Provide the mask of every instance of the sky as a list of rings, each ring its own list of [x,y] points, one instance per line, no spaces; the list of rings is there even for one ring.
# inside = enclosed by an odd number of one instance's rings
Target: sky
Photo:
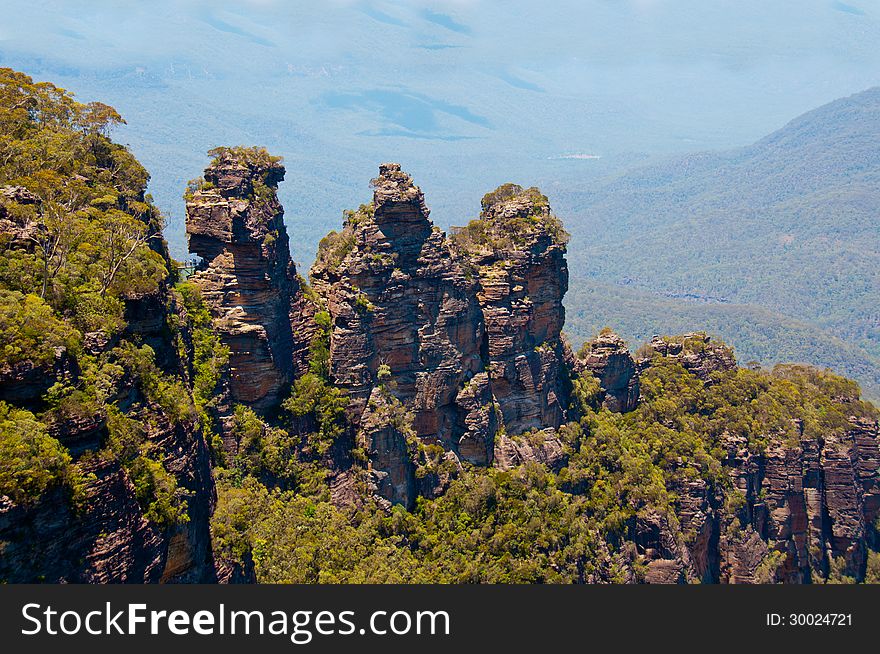
[[[129,122],[114,137],[130,146],[152,174],[150,189],[168,220],[167,237],[177,258],[185,256],[182,194],[186,181],[201,174],[209,148],[223,144],[259,144],[284,157],[289,174],[281,189],[295,260],[309,266],[318,238],[340,224],[341,212],[369,199],[368,181],[381,161],[398,160],[423,188],[439,225],[463,224],[477,212],[482,194],[507,181],[540,185],[553,202],[555,192],[584,187],[633,163],[678,152],[725,148],[750,143],[814,107],[880,83],[880,3],[863,0],[740,0],[733,2],[696,0],[436,1],[343,1],[215,0],[210,2],[77,0],[64,2],[0,0],[0,63],[66,87],[83,100],[100,100],[115,106]]]

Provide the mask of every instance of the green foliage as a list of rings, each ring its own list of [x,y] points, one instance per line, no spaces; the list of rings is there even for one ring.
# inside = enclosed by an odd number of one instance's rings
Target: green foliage
[[[595,388],[586,382],[575,391],[583,418],[557,430],[569,458],[557,475],[532,462],[511,471],[465,467],[439,498],[418,500],[415,511],[382,511],[367,501],[361,507],[342,510],[319,498],[267,487],[252,475],[235,484],[221,483],[213,530],[218,550],[237,560],[252,556],[259,581],[299,583],[456,583],[473,582],[512,583],[620,581],[625,578],[615,555],[623,553],[636,518],[660,515],[676,530],[680,492],[696,479],[704,480],[732,517],[739,514],[749,498],[732,486],[723,465],[727,455],[725,438],[736,437],[755,453],[764,452],[769,445],[799,439],[801,428],[807,437],[839,435],[848,429],[848,416],[879,417],[876,409],[858,399],[858,386],[831,373],[802,366],[787,366],[768,371],[740,369],[721,374],[708,386],[672,360],[660,359],[642,374],[643,401],[635,411],[621,415],[596,406]],[[406,409],[388,394],[385,405],[372,407],[372,419],[396,426],[405,436],[412,432]],[[289,408],[302,415],[314,410],[322,387],[313,379],[302,386]],[[785,554],[771,551],[757,570],[758,581],[775,582]],[[421,451],[418,438],[406,438],[415,461],[438,459],[433,452]],[[830,582],[848,582],[841,562],[833,563]],[[644,564],[636,557],[628,570],[638,579],[645,576]],[[537,446],[546,434],[528,433],[518,437]],[[685,544],[697,535],[679,531],[678,535]]]
[[[581,414],[585,413],[591,409],[598,409],[601,402],[602,391],[600,382],[597,378],[589,374],[575,376],[572,380],[572,392],[573,404]]]
[[[349,253],[354,249],[355,243],[355,239],[353,234],[344,230],[341,232],[331,231],[319,241],[316,263],[322,267],[333,271],[337,270]]]
[[[314,319],[316,327],[316,331],[310,344],[309,353],[309,368],[311,373],[325,380],[329,380],[330,350],[330,340],[332,328],[332,322],[330,314],[326,311],[321,310],[316,313]]]
[[[758,361],[768,366],[787,361],[801,361],[829,367],[861,382],[867,398],[880,399],[880,358],[874,357],[862,347],[844,339],[840,332],[820,329],[816,325],[754,305],[695,302],[645,291],[631,286],[604,283],[598,279],[573,279],[566,300],[566,330],[575,346],[592,337],[604,324],[613,323],[621,336],[629,342],[644,342],[657,333],[680,333],[691,331],[697,326],[718,335],[735,348],[741,361]]]
[[[786,553],[774,550],[767,554],[758,566],[755,572],[755,582],[759,584],[769,584],[776,582],[776,575],[778,570],[786,560]]]
[[[0,360],[0,370],[24,361],[30,361],[37,366],[50,364],[54,361],[57,348],[64,348],[69,351],[75,351],[78,347],[81,335],[67,326],[64,322],[55,317],[51,308],[36,295],[24,295],[18,292],[0,289]]]
[[[586,189],[554,189],[555,204],[573,214],[570,224],[576,244],[567,256],[572,274],[569,317],[585,324],[567,326],[585,338],[601,323],[615,324],[626,339],[641,341],[656,333],[680,333],[702,325],[734,345],[744,361],[752,359],[771,365],[784,360],[831,367],[860,381],[870,398],[880,399],[880,334],[875,311],[880,301],[880,232],[877,228],[876,207],[880,205],[877,153],[880,143],[877,115],[880,97],[875,89],[820,107],[749,147],[726,152],[689,154],[618,174]]]
[[[354,307],[355,311],[362,315],[365,315],[373,311],[375,307],[370,301],[366,294],[359,292],[355,296]]]
[[[328,384],[326,380],[313,373],[307,373],[295,381],[290,397],[283,402],[283,408],[295,417],[313,416],[318,426],[317,432],[309,435],[306,444],[316,455],[323,456],[333,444],[344,432],[346,401],[343,391]]]
[[[212,157],[212,165],[217,165],[227,160],[231,160],[246,166],[257,169],[267,169],[275,166],[283,162],[283,157],[271,155],[265,147],[255,146],[220,146],[209,150],[208,154]]]
[[[880,584],[880,552],[870,551],[869,550],[867,560],[866,573],[864,582],[867,584]]]
[[[125,148],[114,143],[107,137],[113,125],[124,122],[112,108],[96,102],[86,105],[75,102],[67,92],[48,83],[35,83],[26,76],[4,68],[0,70],[0,163],[0,183],[26,188],[36,200],[25,204],[8,201],[4,207],[24,228],[18,242],[5,238],[0,243],[0,281],[8,289],[39,296],[79,330],[116,332],[122,328],[122,299],[154,292],[168,275],[161,236],[162,218],[145,194],[148,174]]]
[[[163,373],[156,365],[154,351],[147,345],[138,347],[128,342],[125,342],[113,350],[113,354],[131,379],[137,382],[147,403],[152,403],[161,408],[164,414],[175,424],[191,424],[197,420],[198,415],[188,390],[179,380]]]
[[[0,496],[5,495],[16,503],[33,504],[49,489],[60,486],[67,486],[76,498],[84,492],[85,478],[73,464],[67,449],[49,435],[46,427],[30,412],[16,409],[0,401]]]
[[[166,470],[162,462],[156,458],[154,447],[150,442],[140,421],[129,418],[116,409],[110,409],[107,422],[109,435],[105,455],[117,459],[128,474],[135,489],[135,495],[143,511],[145,518],[164,528],[188,522],[187,504],[184,491],[178,485],[176,478]]]
[[[250,478],[237,489],[221,485],[212,527],[217,551],[235,560],[252,555],[259,581],[287,583],[518,583],[583,581],[594,569],[598,544],[586,521],[579,517],[582,500],[556,489],[552,476],[539,466],[528,466],[513,473],[476,471],[453,483],[448,492],[436,501],[423,501],[412,515],[399,508],[388,514],[368,507],[353,517],[327,503],[268,489]]]
[[[845,574],[846,566],[846,562],[843,556],[831,558],[828,575],[825,580],[820,580],[824,583],[834,585],[849,585],[857,583],[855,578]]]
[[[55,383],[43,397],[39,416],[0,403],[0,493],[27,505],[51,488],[62,484],[70,489],[75,505],[85,500],[88,477],[80,470],[97,456],[120,463],[131,480],[146,517],[164,528],[188,520],[185,494],[163,463],[166,454],[150,439],[180,424],[189,429],[197,416],[188,390],[177,376],[159,369],[152,348],[138,343],[125,330],[125,301],[156,293],[172,278],[161,234],[163,219],[145,191],[149,176],[126,148],[109,140],[111,128],[124,121],[114,109],[101,103],[80,104],[67,92],[48,83],[36,83],[22,74],[0,67],[0,185],[12,188],[0,196],[0,215],[16,226],[0,237],[0,369],[25,361],[38,365],[51,364],[62,347],[71,359],[70,373]],[[107,436],[101,452],[83,454],[82,464],[73,462],[69,450],[49,435],[74,423],[100,425],[106,418]],[[209,393],[207,354],[198,361],[196,389],[201,400]],[[195,335],[195,349],[201,354],[211,336],[202,332]],[[83,332],[91,332],[97,351],[82,348]],[[205,330],[204,314],[196,314],[194,320]]]
[[[315,265],[316,269],[322,269],[332,272],[336,272],[346,258],[354,249],[356,245],[355,226],[364,221],[371,219],[375,210],[371,203],[361,205],[357,211],[345,210],[343,228],[339,233],[333,230],[320,240]]]
[[[215,408],[218,397],[218,387],[229,362],[229,348],[222,344],[213,327],[212,318],[197,286],[187,282],[181,282],[176,285],[175,289],[185,312],[186,328],[190,335],[192,352],[187,352],[180,341],[182,359],[191,361],[192,371],[192,396],[202,429],[211,444],[216,458],[220,458],[222,447],[216,436],[211,411]]]
[[[127,468],[135,490],[135,494],[144,511],[144,517],[162,527],[166,528],[188,522],[187,504],[174,476],[167,471],[161,462],[147,456],[139,456],[132,461]]]
[[[303,465],[298,461],[297,450],[300,444],[300,438],[290,435],[284,430],[268,425],[254,413],[252,409],[241,405],[235,407],[231,433],[237,444],[237,452],[231,464],[237,478],[242,479],[248,476],[253,476],[270,485],[277,485],[283,488],[295,488],[303,473]]]
[[[475,254],[486,249],[497,254],[526,247],[541,234],[548,234],[554,243],[565,244],[569,239],[561,220],[551,212],[548,199],[535,187],[525,189],[519,185],[507,183],[482,198],[482,212],[479,218],[471,221],[464,227],[454,229],[451,238],[454,247],[462,254]],[[502,214],[496,211],[496,205],[507,203],[515,204],[517,211]]]

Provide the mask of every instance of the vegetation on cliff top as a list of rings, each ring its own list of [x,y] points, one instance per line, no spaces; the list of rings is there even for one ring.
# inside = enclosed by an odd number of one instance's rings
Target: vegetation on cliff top
[[[213,435],[219,501],[212,522],[215,551],[235,563],[254,563],[258,580],[273,582],[534,582],[639,581],[646,571],[635,542],[636,520],[659,516],[682,543],[696,538],[678,520],[687,484],[700,481],[731,510],[726,536],[737,539],[747,521],[741,510],[746,500],[726,473],[730,458],[740,451],[762,455],[774,446],[821,438],[845,448],[851,418],[879,419],[876,408],[860,400],[857,384],[830,373],[795,365],[715,372],[707,385],[672,360],[657,357],[641,376],[642,400],[637,409],[621,416],[598,406],[598,383],[591,377],[574,378],[575,419],[556,431],[566,456],[554,470],[533,462],[509,471],[462,466],[439,497],[418,499],[414,512],[378,507],[354,465],[353,501],[346,509],[331,504],[328,483],[335,449],[344,449],[352,433],[345,421],[346,397],[329,379],[330,315],[318,309],[308,372],[296,380],[278,415],[268,419],[241,405],[225,416],[233,445],[227,453],[215,430],[229,352],[213,331],[211,315],[194,285],[174,281],[160,236],[161,218],[145,193],[146,173],[125,149],[109,140],[108,131],[122,119],[106,104],[79,105],[63,90],[0,68],[0,184],[19,190],[0,195],[0,339],[0,383],[21,363],[44,368],[55,383],[36,392],[27,410],[0,400],[0,494],[27,508],[54,489],[65,489],[73,502],[89,502],[87,466],[98,459],[124,470],[144,517],[165,530],[188,521],[188,497],[166,465],[160,436],[177,433]],[[540,191],[506,184],[484,198],[482,216],[452,236],[458,251],[503,253],[546,235],[554,245],[568,238]],[[126,321],[126,305],[155,294],[172,351],[159,354]],[[346,228],[323,244],[321,264],[337,268],[354,246],[350,229],[373,210],[367,205],[347,215]],[[95,450],[75,456],[58,438],[85,423],[102,435]],[[212,150],[213,157],[235,156],[248,165],[271,166],[279,161],[258,148]],[[390,396],[381,420],[395,423],[417,450],[405,407]],[[840,561],[811,560],[813,581],[849,580]],[[785,560],[773,553],[761,564],[761,579],[775,580]],[[869,581],[880,575],[880,559],[872,552],[864,575]],[[364,464],[353,447],[344,454]],[[64,372],[49,371],[65,358]]]
[[[152,295],[161,308],[167,281],[173,277],[161,232],[163,219],[145,191],[149,175],[126,148],[110,140],[111,129],[124,121],[114,109],[101,103],[79,104],[67,91],[6,68],[0,70],[0,259],[0,384],[10,380],[18,363],[44,370],[50,386],[29,388],[28,412],[0,403],[0,493],[17,503],[32,504],[53,487],[68,486],[74,500],[89,502],[85,472],[91,457],[99,456],[119,464],[128,473],[145,516],[163,527],[186,520],[186,502],[174,476],[164,468],[164,453],[150,440],[168,424],[191,424],[196,417],[189,391],[175,373],[157,364],[155,351],[127,327],[126,306]],[[62,436],[76,424],[93,424],[106,434],[98,452],[76,459],[54,435]]]
[[[471,256],[487,250],[497,255],[532,245],[543,235],[548,235],[552,243],[564,245],[570,240],[561,220],[551,212],[548,198],[535,187],[525,189],[519,185],[508,183],[487,194],[481,200],[482,210],[479,218],[472,220],[464,227],[453,228],[451,238],[452,244],[460,253]]]
[[[679,494],[690,481],[703,480],[724,498],[734,515],[729,537],[738,538],[741,497],[724,472],[732,438],[756,454],[775,444],[810,438],[844,438],[852,415],[878,420],[878,409],[858,399],[858,387],[849,380],[804,366],[781,366],[771,371],[743,369],[715,373],[714,384],[707,385],[672,360],[659,359],[642,376],[644,399],[637,410],[623,416],[598,407],[591,384],[574,384],[582,418],[559,429],[568,461],[557,474],[534,462],[509,472],[467,466],[439,499],[420,498],[413,513],[396,506],[389,514],[366,501],[360,508],[341,509],[312,495],[282,490],[245,478],[235,485],[221,484],[213,525],[218,551],[239,561],[251,555],[259,581],[302,583],[399,582],[444,583],[522,583],[638,580],[644,569],[632,542],[636,517],[663,516],[684,543],[696,537],[678,524]],[[835,562],[814,560],[813,581],[844,579]],[[762,568],[768,582],[774,580],[783,561],[779,556]],[[877,572],[877,554],[872,552],[866,579]]]

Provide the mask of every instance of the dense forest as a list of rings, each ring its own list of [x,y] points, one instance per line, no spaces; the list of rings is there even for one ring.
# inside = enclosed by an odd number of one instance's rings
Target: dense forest
[[[565,194],[564,204],[573,213],[572,230],[578,247],[570,253],[575,293],[591,295],[607,307],[601,319],[620,326],[627,338],[646,338],[695,320],[724,336],[746,357],[768,362],[794,360],[830,366],[859,380],[869,397],[880,397],[880,333],[876,307],[880,298],[880,242],[877,229],[878,185],[880,178],[880,88],[873,88],[810,111],[752,145],[730,151],[697,153],[648,164]],[[595,327],[595,316],[579,316],[570,328],[586,338]],[[572,303],[573,313],[580,314],[582,302]]]
[[[243,331],[230,329],[233,313],[221,316],[204,268],[190,278],[169,256],[162,237],[163,219],[146,192],[148,173],[109,133],[123,118],[106,104],[79,104],[67,91],[0,68],[0,577],[4,580],[236,580],[275,583],[527,583],[750,582],[880,583],[877,408],[860,398],[859,384],[831,372],[801,365],[737,366],[731,348],[701,333],[656,339],[632,355],[609,329],[595,331],[576,355],[544,323],[546,285],[509,284],[512,300],[485,299],[504,280],[540,264],[565,293],[565,230],[540,191],[507,185],[484,198],[482,216],[447,241],[430,225],[420,191],[399,168],[385,166],[375,183],[375,201],[347,214],[342,230],[325,238],[310,283],[284,266],[287,237],[273,190],[284,173],[279,159],[258,148],[218,148],[209,171],[186,191],[188,206],[242,206],[253,244],[236,235],[229,240],[270,261],[267,273],[291,299],[283,310],[309,319],[304,359],[279,386],[285,395],[270,407],[236,401],[234,361]],[[482,406],[466,405],[467,424],[480,414],[495,440],[494,466],[471,462],[464,446],[426,437],[417,399],[394,356],[371,360],[366,391],[346,380],[337,359],[343,331],[371,327],[385,311],[363,279],[421,280],[406,269],[408,252],[382,249],[380,201],[400,202],[401,188],[424,241],[444,254],[432,266],[480,326],[485,315],[490,349],[472,354],[484,362],[455,382],[459,397],[473,399],[483,383],[492,393]],[[556,424],[513,428],[495,369],[509,360],[494,351],[491,311],[534,311],[545,340],[527,341],[523,358],[559,377],[551,395],[561,408],[542,406]],[[416,493],[410,506],[383,492],[374,471],[385,465],[382,438],[400,439],[405,460],[387,467],[409,466]],[[623,375],[636,396],[624,410],[609,401]],[[38,557],[76,543],[68,558],[49,564]],[[583,315],[603,311],[586,293],[577,293]],[[106,544],[133,531],[141,535],[128,549]],[[798,510],[810,517],[810,528],[796,526]],[[499,226],[517,225],[513,238]]]

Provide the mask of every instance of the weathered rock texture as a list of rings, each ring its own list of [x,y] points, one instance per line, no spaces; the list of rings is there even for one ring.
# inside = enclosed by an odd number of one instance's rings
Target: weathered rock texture
[[[53,490],[31,506],[17,505],[0,496],[0,580],[7,582],[91,583],[212,582],[216,580],[208,523],[214,504],[214,487],[207,448],[202,438],[189,427],[157,422],[154,414],[149,438],[156,448],[166,453],[164,465],[187,493],[188,522],[165,530],[145,518],[131,481],[119,462],[93,457],[82,462],[84,473],[95,475],[87,486],[82,507],[73,509],[66,489]],[[83,429],[98,441],[107,437],[105,424],[98,420],[76,425],[61,425],[53,432],[67,445],[84,438]]]
[[[826,576],[834,564],[840,573],[860,581],[865,575],[868,547],[877,547],[876,519],[880,513],[878,423],[854,418],[846,433],[815,439],[802,435],[799,442],[775,442],[762,455],[750,452],[743,441],[731,436],[726,440],[727,456],[723,464],[731,487],[713,490],[703,479],[696,479],[671,490],[676,494],[675,519],[679,526],[673,528],[667,516],[655,515],[641,517],[633,522],[631,537],[647,563],[648,583],[676,583],[690,581],[733,583],[809,583]]]
[[[411,427],[412,417],[398,400],[379,387],[373,389],[361,421],[361,441],[371,461],[370,473],[375,492],[381,497],[392,503],[399,503],[409,508],[413,505],[416,495],[416,463],[418,455],[416,436]]]
[[[596,377],[600,383],[602,404],[612,412],[627,412],[636,408],[639,398],[639,377],[635,362],[624,341],[616,334],[608,330],[603,330],[595,339],[586,343],[578,354],[580,368]]]
[[[516,436],[500,435],[496,437],[495,446],[495,466],[503,470],[509,470],[529,462],[536,462],[545,465],[553,471],[558,471],[566,461],[565,451],[562,443],[553,429],[547,429]]]
[[[33,239],[39,236],[37,224],[25,218],[25,212],[21,211],[24,207],[38,207],[40,203],[39,198],[24,187],[18,186],[2,186],[0,190],[0,234],[12,247],[31,248]]]
[[[30,503],[17,504],[4,496],[0,498],[0,582],[210,582],[216,580],[208,521],[216,499],[207,445],[195,420],[172,424],[160,406],[150,405],[126,377],[103,389],[119,408],[145,428],[144,439],[186,496],[187,520],[166,529],[147,519],[128,474],[118,458],[105,451],[109,436],[106,412],[56,412],[45,418],[50,435],[66,447],[88,480],[80,504],[74,508],[67,488],[55,487]],[[124,297],[126,329],[110,337],[100,331],[84,334],[83,350],[96,357],[112,349],[124,339],[152,347],[158,367],[174,376],[184,367],[168,320],[173,311],[168,284],[162,283],[154,292],[135,297]],[[45,393],[53,384],[64,383],[76,388],[82,372],[74,354],[59,346],[50,362],[41,366],[25,360],[0,371],[0,400],[34,410],[46,410]],[[40,221],[38,198],[22,187],[0,188],[0,238],[5,246],[32,250],[46,229]],[[158,239],[154,249],[167,259],[164,243]]]
[[[191,279],[199,286],[214,318],[214,324],[224,344],[230,348],[230,389],[232,401],[248,405],[259,411],[269,411],[277,407],[294,379],[307,368],[313,309],[303,294],[289,250],[289,240],[283,221],[283,210],[276,196],[276,190],[285,173],[283,166],[267,154],[246,156],[234,151],[225,151],[205,170],[204,183],[188,198],[186,227],[190,250],[203,259]]]
[[[495,420],[485,369],[484,326],[473,283],[467,278],[461,265],[452,258],[446,237],[430,221],[423,194],[398,164],[383,164],[374,185],[373,202],[348,215],[342,233],[333,233],[323,240],[311,276],[315,291],[325,300],[332,319],[330,373],[334,383],[346,389],[350,399],[349,416],[354,425],[360,425],[369,398],[377,385],[380,368],[389,374],[389,388],[412,414],[414,432],[421,441],[437,444],[471,462],[484,465],[491,462]],[[374,465],[393,468],[404,458],[400,438],[377,434],[369,437],[385,439],[396,450],[374,458]]]
[[[704,332],[694,332],[675,337],[654,336],[640,353],[638,364],[640,368],[648,367],[653,356],[666,357],[675,361],[704,381],[711,382],[712,372],[734,370],[737,365],[733,350],[722,343],[716,342]]]
[[[568,287],[568,271],[565,259],[567,236],[558,220],[552,213],[546,198],[535,188],[525,189],[509,183],[483,198],[481,217],[456,232],[453,240],[456,254],[474,275],[478,285],[477,295],[486,325],[490,385],[507,434],[519,434],[529,430],[557,427],[564,422],[570,394],[569,372],[566,362],[571,355],[561,335],[565,314],[562,299]]]

